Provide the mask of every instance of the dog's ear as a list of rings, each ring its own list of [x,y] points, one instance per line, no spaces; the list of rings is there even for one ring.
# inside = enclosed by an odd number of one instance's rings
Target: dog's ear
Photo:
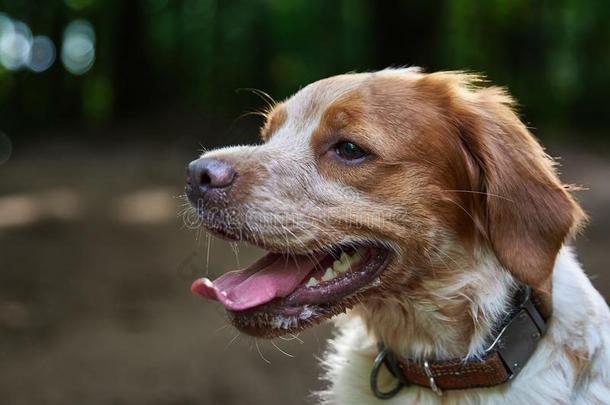
[[[453,119],[459,133],[466,158],[466,169],[470,174],[469,183],[479,200],[472,205],[475,209],[474,216],[481,225],[479,231],[483,239],[494,252],[501,264],[519,280],[533,287],[546,312],[550,315],[551,304],[550,297],[553,267],[557,255],[563,243],[575,230],[585,217],[584,213],[569,193],[569,189],[562,185],[555,172],[553,162],[514,112],[512,99],[502,89],[492,87],[480,89],[462,89],[462,96],[467,95],[466,100],[458,94],[453,105]]]

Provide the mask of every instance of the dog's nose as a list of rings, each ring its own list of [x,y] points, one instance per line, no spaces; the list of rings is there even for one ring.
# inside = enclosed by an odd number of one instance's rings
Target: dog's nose
[[[235,170],[232,164],[222,160],[211,158],[201,158],[191,162],[188,166],[187,173],[187,190],[189,193],[202,194],[210,190],[226,188],[232,184],[236,174]]]

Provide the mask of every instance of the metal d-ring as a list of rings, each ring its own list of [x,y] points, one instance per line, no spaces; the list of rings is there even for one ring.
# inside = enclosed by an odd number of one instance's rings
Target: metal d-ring
[[[406,384],[402,376],[393,353],[389,350],[380,345],[380,350],[375,359],[370,377],[370,386],[373,393],[377,398],[382,400],[389,399],[395,396]],[[388,370],[397,380],[396,386],[385,392],[381,391],[378,386],[378,375],[382,365],[385,365]]]

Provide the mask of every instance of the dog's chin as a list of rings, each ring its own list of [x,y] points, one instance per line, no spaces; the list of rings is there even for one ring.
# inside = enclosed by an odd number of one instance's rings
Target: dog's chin
[[[271,251],[245,269],[227,273],[213,281],[203,278],[195,281],[192,288],[193,292],[204,297],[218,301],[223,304],[233,325],[241,331],[253,336],[269,338],[296,333],[326,320],[351,308],[381,285],[380,276],[390,263],[392,255],[389,249],[376,242],[364,242],[345,244],[332,244],[320,249],[295,254],[293,249],[273,247]],[[242,239],[229,232],[213,230],[215,234],[230,240]]]

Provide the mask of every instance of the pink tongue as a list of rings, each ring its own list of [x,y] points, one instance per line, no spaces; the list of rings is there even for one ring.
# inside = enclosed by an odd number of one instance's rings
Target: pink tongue
[[[206,278],[200,278],[192,284],[191,291],[206,298],[219,301],[229,310],[236,311],[248,309],[268,302],[279,297],[284,297],[294,291],[297,287],[325,255],[321,254],[317,257],[305,256],[289,257],[277,254],[268,254],[246,269],[226,273],[213,282]]]

